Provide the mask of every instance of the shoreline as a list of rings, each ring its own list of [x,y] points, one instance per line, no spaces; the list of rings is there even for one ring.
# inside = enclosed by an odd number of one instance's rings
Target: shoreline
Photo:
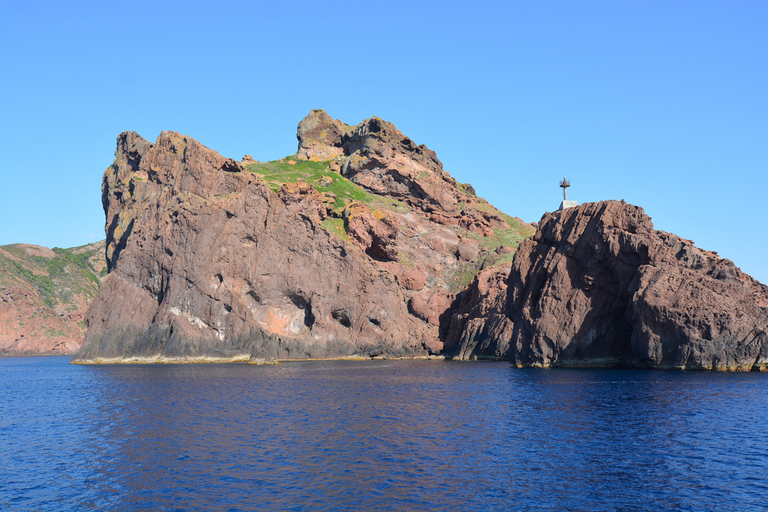
[[[611,360],[582,361],[524,364],[501,358],[478,357],[470,358],[459,358],[443,355],[399,356],[376,356],[372,357],[357,355],[321,358],[270,359],[260,358],[252,358],[250,354],[241,353],[235,356],[223,357],[206,356],[185,358],[160,356],[119,358],[100,358],[84,360],[75,360],[75,354],[44,353],[46,354],[0,354],[0,357],[16,358],[21,357],[71,357],[70,365],[115,365],[154,364],[158,365],[189,364],[244,364],[254,366],[264,366],[291,363],[327,361],[386,361],[407,360],[446,361],[474,363],[483,362],[506,362],[518,369],[621,369],[699,372],[738,373],[754,372],[759,373],[768,372],[768,363],[758,363],[750,365],[715,366],[710,367],[685,365],[680,366],[666,365],[629,364],[625,361]]]

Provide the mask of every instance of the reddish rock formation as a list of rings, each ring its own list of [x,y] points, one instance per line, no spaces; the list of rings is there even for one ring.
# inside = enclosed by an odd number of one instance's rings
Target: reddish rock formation
[[[397,246],[397,240],[400,227],[399,222],[395,216],[378,210],[372,212],[368,207],[356,201],[352,201],[344,208],[343,213],[350,239],[360,248],[370,256],[376,259],[396,261],[398,257]]]
[[[435,290],[413,295],[409,303],[409,308],[414,315],[434,326],[440,326],[449,310],[451,303],[447,295],[447,290]]]
[[[120,135],[115,163],[105,174],[103,196],[108,228],[107,253],[111,271],[89,311],[87,337],[75,360],[79,362],[137,359],[152,360],[231,360],[266,357],[281,358],[334,357],[380,353],[416,355],[427,352],[421,342],[426,333],[409,313],[399,287],[387,273],[379,271],[369,258],[319,227],[312,216],[297,215],[290,200],[288,206],[255,175],[191,139],[172,132],[163,132],[154,146],[132,132]],[[287,190],[282,197],[295,197]]]
[[[265,163],[227,159],[187,137],[164,131],[153,145],[132,132],[119,136],[115,162],[104,175],[103,202],[107,220],[106,256],[109,273],[87,314],[88,332],[75,362],[270,360],[332,357],[417,356],[446,352],[460,358],[490,357],[508,359],[521,366],[592,365],[616,364],[663,368],[764,369],[768,361],[768,288],[740,272],[732,263],[671,234],[656,231],[642,209],[613,201],[584,205],[543,216],[534,239],[524,241],[512,259],[517,243],[533,230],[518,219],[503,215],[445,172],[433,152],[402,135],[394,126],[374,117],[352,128],[315,110],[298,125],[298,156]]]
[[[104,266],[104,241],[75,248],[50,250],[49,248],[26,244],[13,244],[0,247],[0,355],[74,354],[80,348],[85,330],[84,318],[90,301],[97,293]]]
[[[418,145],[399,131],[394,125],[374,116],[354,127],[348,127],[339,121],[331,119],[324,111],[314,110],[300,123],[297,135],[299,142],[298,158],[327,159],[337,156],[344,157],[340,168],[342,175],[378,195],[395,198],[424,209],[436,209],[457,214],[457,204],[469,194],[460,191],[456,182],[443,168],[435,153],[423,145]]]
[[[402,286],[406,288],[407,290],[418,291],[422,290],[426,284],[426,279],[423,273],[417,270],[401,266],[401,271],[399,272],[398,279]]]
[[[452,317],[447,344],[461,358],[489,357],[509,359],[521,366],[607,365],[616,364],[647,367],[734,370],[765,369],[768,362],[768,288],[740,271],[732,262],[695,247],[692,242],[654,229],[651,220],[641,208],[621,202],[608,201],[587,204],[543,216],[535,237],[520,244],[505,286],[497,274],[481,274],[470,290],[462,296],[461,305]]]
[[[338,120],[332,119],[324,110],[312,110],[299,124],[297,128],[297,138],[299,142],[299,147],[297,151],[297,158],[320,161],[332,159],[343,155],[343,151],[339,144],[343,135],[349,128],[346,124]]]
[[[295,183],[289,183],[283,184],[278,192],[278,196],[289,209],[294,213],[299,214],[317,222],[321,221],[326,218],[333,207],[334,198],[328,194],[319,193],[312,185],[302,181]]]
[[[106,218],[108,275],[88,314],[88,332],[74,362],[187,361],[217,361],[389,356],[423,356],[439,353],[454,294],[467,284],[465,275],[500,258],[495,249],[504,241],[526,237],[531,229],[518,220],[508,223],[502,215],[444,172],[434,153],[404,137],[394,126],[374,117],[352,128],[320,111],[314,111],[298,124],[298,156],[264,163],[245,157],[241,163],[224,157],[188,137],[164,131],[153,145],[130,131],[119,136],[115,161],[104,175],[102,194]],[[467,208],[478,211],[485,237],[458,224]],[[446,227],[429,219],[433,213],[458,220]]]

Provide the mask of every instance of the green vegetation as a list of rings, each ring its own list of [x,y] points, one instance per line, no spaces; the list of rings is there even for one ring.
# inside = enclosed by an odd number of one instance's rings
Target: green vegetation
[[[348,241],[349,239],[347,231],[344,220],[342,218],[334,217],[327,217],[321,224],[323,228],[332,233],[338,236],[343,240]]]
[[[51,328],[47,328],[44,332],[45,332],[45,336],[50,338],[53,337],[69,337],[69,336],[64,330],[60,329]]]
[[[399,259],[399,263],[403,265],[404,266],[411,268],[415,268],[415,264],[413,260],[410,258],[402,254],[398,254]]]
[[[259,175],[273,192],[277,193],[283,184],[303,181],[310,184],[319,192],[333,194],[334,199],[332,216],[325,219],[321,224],[324,229],[338,236],[345,241],[349,240],[345,223],[341,217],[344,207],[351,201],[357,201],[366,205],[373,210],[386,210],[406,214],[409,210],[406,205],[397,200],[383,197],[371,193],[341,175],[338,171],[334,171],[330,166],[336,161],[313,161],[297,159],[294,155],[279,160],[262,163],[255,163],[247,165],[249,171]]]
[[[24,245],[15,244],[0,247],[0,268],[9,275],[29,284],[39,293],[44,305],[51,308],[61,306],[66,312],[78,309],[72,302],[75,296],[94,297],[98,291],[101,281],[99,275],[104,271],[97,271],[94,264],[103,260],[103,244],[93,244],[69,249],[53,248],[54,257],[45,257],[37,250],[28,251]],[[6,278],[4,284],[12,284]]]
[[[29,283],[39,292],[45,304],[50,307],[54,307],[57,302],[54,295],[54,291],[55,285],[49,274],[38,274],[34,273],[24,266],[24,264],[15,260],[7,260],[10,265],[11,274],[16,276]]]
[[[479,210],[492,211],[504,218],[510,229],[495,229],[493,235],[486,237],[470,231],[464,232],[463,236],[479,241],[479,255],[472,261],[459,264],[459,268],[451,281],[450,291],[455,292],[465,289],[482,269],[502,265],[511,265],[517,248],[522,241],[532,236],[535,230],[532,226],[502,212],[487,204],[476,204],[471,205]],[[511,252],[499,254],[495,250],[502,246],[512,248]]]
[[[381,197],[366,191],[361,187],[344,177],[338,172],[332,170],[330,166],[333,161],[322,161],[318,162],[298,159],[293,155],[280,160],[263,163],[254,163],[247,166],[250,172],[260,175],[270,189],[277,193],[283,183],[294,183],[302,180],[311,184],[317,191],[331,193],[336,196],[334,208],[341,209],[351,200],[355,200],[374,208],[382,208],[394,211],[407,212],[408,208],[402,203],[396,200]]]
[[[479,237],[481,250],[484,249],[495,250],[497,247],[504,246],[516,248],[522,240],[529,238],[535,231],[531,226],[523,223],[505,214],[499,212],[510,227],[510,229],[504,230],[497,229],[492,237]],[[470,236],[474,235],[474,232],[467,235]]]

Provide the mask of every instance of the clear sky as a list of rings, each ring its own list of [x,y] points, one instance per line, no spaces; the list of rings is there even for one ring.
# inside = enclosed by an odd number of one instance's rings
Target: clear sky
[[[69,1],[0,0],[0,244],[22,242],[67,248],[104,238],[104,217],[100,201],[101,174],[113,161],[116,136],[131,129],[153,142],[162,129],[185,133],[224,155],[238,159],[248,153],[258,160],[276,159],[296,152],[296,124],[314,107],[353,125],[374,114],[395,124],[404,134],[436,151],[446,170],[505,212],[531,222],[557,208],[562,197],[558,182],[565,175],[573,182],[568,197],[583,202],[618,198],[643,207],[658,229],[673,232],[729,259],[764,283],[768,281],[768,1],[622,1],[388,2]]]

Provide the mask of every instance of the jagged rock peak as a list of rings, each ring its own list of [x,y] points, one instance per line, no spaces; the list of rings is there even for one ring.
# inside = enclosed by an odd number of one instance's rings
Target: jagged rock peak
[[[329,160],[341,156],[343,152],[339,145],[342,136],[349,128],[345,123],[332,118],[323,110],[315,109],[299,122],[297,129],[297,138],[299,142],[297,153],[298,158],[309,160]]]
[[[740,271],[733,263],[672,234],[654,230],[651,219],[638,207],[614,200],[587,204],[542,216],[536,235],[519,246],[503,293],[484,294],[477,290],[467,293],[453,319],[447,345],[457,346],[459,358],[504,357],[524,366],[624,364],[632,366],[732,370],[766,369],[768,362],[768,288]]]
[[[459,202],[465,194],[473,195],[471,187],[460,185],[445,171],[435,152],[423,145],[418,145],[399,131],[393,124],[374,116],[353,127],[332,118],[322,110],[314,110],[299,123],[297,131],[298,145],[297,158],[315,160],[342,159],[341,172],[343,176],[374,193],[402,200],[429,211],[436,209],[454,213]]]

